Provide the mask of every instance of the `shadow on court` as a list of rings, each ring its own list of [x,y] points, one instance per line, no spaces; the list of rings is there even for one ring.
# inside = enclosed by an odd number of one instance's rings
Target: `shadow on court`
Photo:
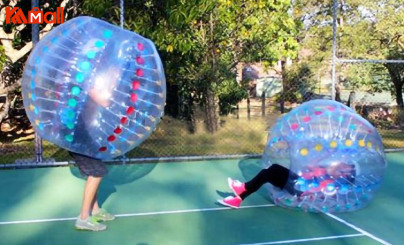
[[[138,180],[147,175],[157,166],[157,163],[149,163],[131,162],[128,160],[118,160],[114,162],[108,162],[106,163],[108,171],[107,175],[103,179],[100,185],[98,196],[98,202],[102,205],[107,199],[110,195],[116,192],[116,187],[120,185],[128,184]],[[77,166],[70,168],[72,175],[84,181],[86,178],[80,172]],[[145,154],[149,155],[150,157],[154,157],[155,153],[151,151],[146,150]]]

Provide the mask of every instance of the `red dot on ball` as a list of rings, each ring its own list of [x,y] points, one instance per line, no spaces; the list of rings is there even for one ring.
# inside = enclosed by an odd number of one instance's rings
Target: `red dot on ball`
[[[312,119],[308,116],[305,116],[303,119],[304,122],[308,122]]]
[[[136,75],[140,77],[144,76],[144,70],[140,69],[137,69],[136,71]]]
[[[140,87],[140,82],[136,80],[132,82],[132,89],[134,90],[138,90]]]
[[[114,133],[116,134],[120,134],[122,131],[123,130],[119,127],[117,127],[116,129],[115,127]]]
[[[99,150],[101,152],[105,152],[107,149],[107,147],[100,147]]]
[[[142,57],[138,56],[137,58],[136,56],[136,62],[141,65],[144,64],[144,59]]]
[[[130,97],[131,100],[134,104],[137,100],[138,99],[137,94],[132,93]]]
[[[126,124],[128,119],[126,118],[128,117],[122,117],[121,120],[121,124]]]
[[[115,140],[117,138],[113,135],[111,135],[106,139],[110,142],[111,142]]]
[[[133,108],[135,107],[129,106],[127,109],[127,114],[129,115],[133,113],[135,109]]]
[[[138,50],[143,51],[144,49],[144,44],[140,43],[138,43],[137,46]]]

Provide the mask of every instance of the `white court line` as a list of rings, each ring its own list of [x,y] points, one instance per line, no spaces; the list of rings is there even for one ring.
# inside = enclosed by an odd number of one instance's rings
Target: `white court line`
[[[222,210],[229,210],[233,208],[225,207],[221,207],[219,208],[207,208],[199,209],[177,210],[168,211],[150,212],[141,213],[119,214],[114,216],[118,217],[122,217],[143,216],[153,215],[174,214],[186,213],[199,212],[215,211]],[[24,224],[37,223],[53,222],[62,221],[66,221],[75,220],[78,218],[76,217],[70,217],[66,218],[62,218],[46,219],[26,220],[14,221],[10,221],[0,222],[0,225]],[[255,208],[268,207],[272,207],[276,205],[271,204],[267,204],[265,205],[259,205],[245,206],[238,208],[241,209]]]
[[[153,215],[176,214],[186,213],[201,212],[216,211],[223,210],[230,210],[233,208],[223,207],[217,208],[207,208],[199,209],[177,210],[165,211],[151,212],[139,213],[119,214],[114,216],[118,217],[122,217],[145,216]],[[323,213],[326,215],[354,229],[361,233],[355,235],[337,236],[318,238],[311,238],[311,240],[315,240],[334,239],[341,237],[358,236],[366,236],[379,242],[385,245],[391,245],[391,244],[363,230],[332,214],[328,213]],[[30,220],[12,221],[0,222],[0,225],[25,224],[50,222],[67,221],[76,220],[78,217],[71,217],[67,218],[42,219]],[[272,242],[266,243],[244,244],[239,245],[256,245],[260,244],[264,245],[273,244],[278,244],[291,242],[295,242],[310,241],[306,239],[298,239],[300,240],[284,241]],[[273,204],[268,204],[264,205],[259,205],[243,206],[238,209],[258,208],[267,207],[271,207],[276,206]]]
[[[304,239],[288,240],[281,241],[267,242],[256,243],[246,244],[237,244],[240,245],[263,245],[282,244],[292,243],[305,242],[311,241],[328,240],[344,238],[355,237],[364,236],[366,235],[362,234],[358,233],[360,234],[343,235],[339,236],[333,236],[321,237]]]
[[[366,236],[381,243],[381,244],[388,245],[392,245],[392,244],[385,241],[375,236],[368,232],[367,232],[360,228],[338,217],[332,214],[328,213],[323,213],[330,217],[352,228]]]

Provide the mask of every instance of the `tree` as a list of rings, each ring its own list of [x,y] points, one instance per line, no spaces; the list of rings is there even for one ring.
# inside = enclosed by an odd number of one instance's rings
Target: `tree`
[[[242,86],[228,81],[235,80],[236,75],[236,65],[241,62],[253,62],[260,61],[271,64],[285,57],[296,57],[297,43],[295,38],[298,29],[298,25],[289,13],[291,5],[289,0],[200,0],[176,1],[172,0],[163,1],[151,0],[135,1],[125,1],[126,28],[137,32],[153,40],[158,48],[162,57],[169,86],[177,86],[179,94],[191,103],[196,102],[203,105],[206,116],[205,120],[208,130],[213,133],[218,129],[217,101],[219,92],[224,99],[223,92],[240,93],[237,89],[223,89],[223,86]],[[112,20],[118,21],[117,15]]]
[[[373,1],[359,0],[340,0],[338,6],[338,57],[360,59],[403,59],[404,43],[404,0],[377,0]],[[314,54],[310,59],[318,62],[331,59],[332,23],[332,0],[324,1],[310,0],[308,1],[301,1],[297,4],[299,12],[299,17],[306,24],[305,35],[303,42],[303,46],[310,48]],[[404,80],[404,64],[398,64],[386,63],[382,65],[372,65],[360,63],[362,64],[343,64],[339,67],[340,75],[348,82],[352,90],[360,86],[373,91],[390,90],[394,91],[396,102],[399,107],[403,107],[403,100],[402,96]]]

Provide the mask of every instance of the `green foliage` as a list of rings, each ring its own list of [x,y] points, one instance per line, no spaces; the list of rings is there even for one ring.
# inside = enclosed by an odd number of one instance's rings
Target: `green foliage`
[[[404,50],[404,15],[403,0],[377,0],[373,1],[361,0],[339,0],[338,5],[338,16],[337,20],[338,26],[338,51],[337,56],[341,58],[358,59],[402,59]],[[295,16],[305,23],[305,28],[300,37],[303,48],[310,49],[313,53],[305,59],[313,70],[326,70],[331,59],[332,31],[332,0],[321,1],[315,0],[298,0],[295,9]],[[347,88],[354,89],[367,89],[371,91],[396,90],[396,94],[402,92],[399,85],[404,82],[404,73],[399,66],[389,65],[371,65],[362,63],[342,66],[338,69],[339,77],[343,78]]]
[[[230,113],[232,108],[238,104],[242,99],[246,99],[248,96],[247,87],[247,83],[239,84],[233,79],[231,80],[227,80],[221,83],[218,88],[219,106],[220,113],[223,115],[226,115]]]
[[[5,55],[5,51],[3,46],[0,46],[0,70],[2,70],[7,60],[7,56]]]
[[[291,6],[289,0],[234,0],[199,0],[177,1],[171,0],[163,1],[151,0],[135,1],[125,1],[126,10],[125,15],[127,28],[137,32],[151,39],[156,45],[163,60],[168,83],[182,86],[182,93],[185,97],[192,96],[196,102],[204,102],[208,91],[212,91],[223,98],[221,102],[228,101],[223,91],[229,91],[232,105],[235,97],[241,99],[239,88],[229,89],[223,89],[228,81],[236,78],[236,65],[240,62],[247,62],[264,61],[270,64],[275,62],[284,57],[296,58],[298,45],[296,38],[299,25],[288,12]],[[119,19],[117,12],[113,19]]]
[[[310,98],[314,93],[316,84],[319,82],[314,78],[313,73],[310,67],[307,63],[296,63],[290,67],[286,68],[283,75],[284,79],[283,81],[284,91],[283,95],[285,100],[291,102],[301,102],[306,100]]]
[[[113,8],[113,2],[108,0],[84,0],[82,3],[81,8],[81,12],[85,15],[90,15],[94,17],[103,19],[112,16],[111,11],[112,6]]]

